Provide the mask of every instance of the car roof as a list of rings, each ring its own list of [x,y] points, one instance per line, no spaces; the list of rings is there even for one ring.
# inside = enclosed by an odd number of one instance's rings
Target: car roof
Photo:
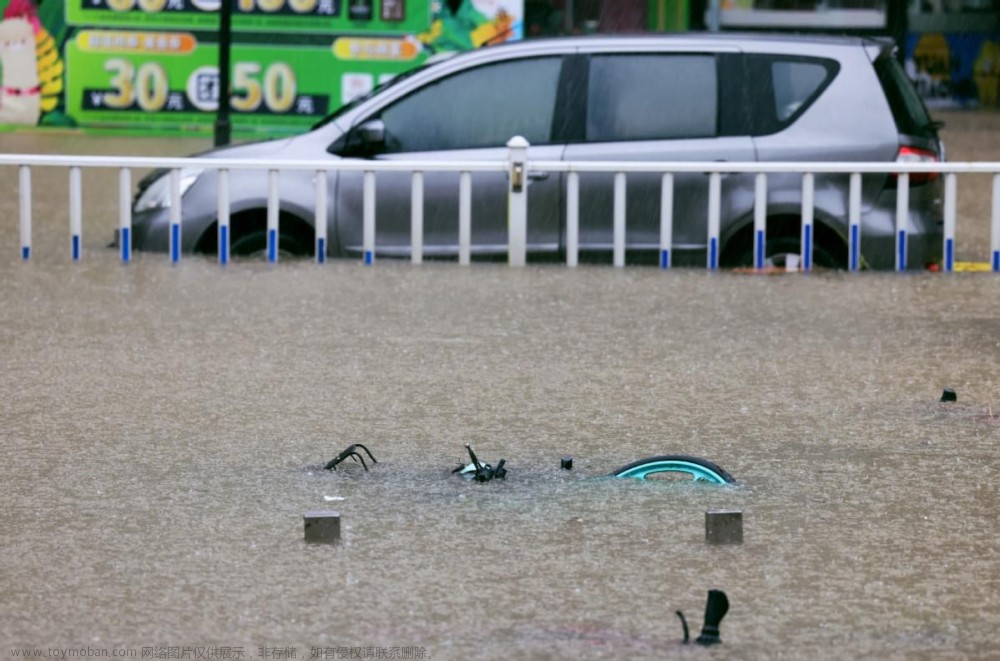
[[[801,52],[814,51],[818,53],[829,47],[864,47],[874,58],[875,53],[890,52],[895,46],[890,38],[838,35],[752,32],[684,32],[678,33],[597,34],[533,38],[506,42],[459,54],[465,56],[484,51],[561,51],[578,50],[583,52],[616,48],[635,49],[671,47],[685,49],[708,48],[748,48],[754,50],[775,50],[781,52]]]

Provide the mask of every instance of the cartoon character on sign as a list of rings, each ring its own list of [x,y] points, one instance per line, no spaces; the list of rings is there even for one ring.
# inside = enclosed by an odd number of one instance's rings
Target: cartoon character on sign
[[[506,41],[514,35],[514,20],[510,12],[502,6],[486,7],[486,0],[478,0],[485,10],[493,13],[492,19],[470,0],[445,0],[432,2],[432,11],[434,19],[428,31],[418,34],[418,38],[430,52],[447,51],[463,51]]]
[[[0,108],[0,123],[38,124],[39,114],[51,113],[59,104],[63,88],[64,65],[54,38],[41,23],[36,6],[32,0],[12,0],[3,11],[4,20],[0,25],[0,33],[5,35],[0,41],[0,46],[3,50],[3,101],[5,106],[9,96],[18,94],[7,89],[38,89],[35,93],[23,94],[25,102],[19,103],[14,99],[11,107],[15,109],[12,115]],[[17,34],[20,41],[27,37],[26,46],[7,49],[6,34]],[[25,106],[30,109],[22,114],[18,108]],[[21,83],[12,82],[12,76]],[[34,82],[27,84],[33,75]],[[29,33],[25,33],[25,22]]]
[[[21,18],[14,18],[0,22],[0,66],[2,66],[2,79],[0,79],[0,124],[22,124],[37,125],[41,113],[40,104],[40,89],[36,65],[34,43],[34,33],[29,22]]]

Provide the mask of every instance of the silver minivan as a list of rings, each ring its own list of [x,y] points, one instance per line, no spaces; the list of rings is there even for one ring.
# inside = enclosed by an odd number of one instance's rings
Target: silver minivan
[[[892,43],[866,38],[722,34],[595,36],[522,41],[460,54],[405,73],[335,112],[306,133],[294,137],[217,149],[200,156],[273,160],[304,159],[391,159],[504,160],[507,140],[518,134],[529,140],[528,159],[551,161],[940,161],[945,157],[937,128],[894,55]],[[315,173],[287,171],[280,174],[280,248],[283,253],[309,255],[314,251],[315,185],[327,186],[329,256],[362,254],[363,173],[331,171],[325,181],[317,183]],[[528,256],[558,258],[566,247],[566,174],[529,170]],[[673,264],[703,266],[706,262],[709,175],[679,172],[674,179]],[[886,174],[865,174],[862,187],[862,261],[870,268],[893,268],[897,177]],[[847,174],[815,176],[815,242],[812,264],[835,268],[847,267]],[[231,250],[234,255],[260,254],[266,247],[267,174],[263,171],[230,172]],[[915,269],[940,261],[943,200],[939,175],[910,175],[908,265]],[[210,168],[182,171],[182,251],[216,253],[218,244],[216,171]],[[486,257],[507,251],[507,179],[503,171],[472,174],[472,254]],[[752,264],[754,174],[723,175],[720,261],[725,267]],[[376,184],[376,255],[407,256],[410,250],[411,176],[404,172],[378,172]],[[768,175],[766,254],[773,265],[800,251],[801,174]],[[660,174],[628,174],[626,244],[630,261],[655,260],[660,244]],[[423,254],[444,257],[458,255],[458,173],[426,172]],[[613,173],[581,174],[579,245],[582,259],[605,260],[612,250]],[[154,172],[140,183],[134,205],[133,246],[142,250],[169,249],[169,188],[163,172]]]

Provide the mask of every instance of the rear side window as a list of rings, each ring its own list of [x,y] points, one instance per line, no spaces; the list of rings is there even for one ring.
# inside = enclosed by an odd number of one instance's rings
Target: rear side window
[[[931,138],[936,137],[936,131],[926,108],[900,63],[892,56],[883,56],[876,60],[875,69],[888,102],[897,127],[900,133],[918,137]]]
[[[396,153],[493,147],[503,147],[513,135],[522,135],[532,144],[545,144],[551,142],[551,133],[562,60],[559,56],[511,61],[477,67],[432,83],[411,94],[383,111],[381,117],[385,124],[387,151]]]
[[[717,68],[713,55],[676,55],[642,54],[595,56],[591,58],[588,87],[586,138],[590,142],[714,137],[717,133],[718,95]]]
[[[771,63],[771,74],[773,82],[774,104],[774,109],[776,117],[779,122],[785,122],[799,111],[824,83],[828,76],[827,68],[820,63],[805,61],[789,61],[779,60]]]
[[[746,56],[748,112],[746,118],[750,125],[747,130],[753,135],[765,135],[777,132],[789,126],[813,104],[834,79],[840,68],[836,61],[823,58],[751,54]]]

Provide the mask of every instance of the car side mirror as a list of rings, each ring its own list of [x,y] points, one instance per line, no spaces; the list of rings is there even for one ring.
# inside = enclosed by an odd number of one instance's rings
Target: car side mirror
[[[329,147],[328,151],[344,157],[358,157],[367,158],[383,152],[385,148],[385,125],[381,119],[371,119],[351,129],[343,142],[339,140]]]

